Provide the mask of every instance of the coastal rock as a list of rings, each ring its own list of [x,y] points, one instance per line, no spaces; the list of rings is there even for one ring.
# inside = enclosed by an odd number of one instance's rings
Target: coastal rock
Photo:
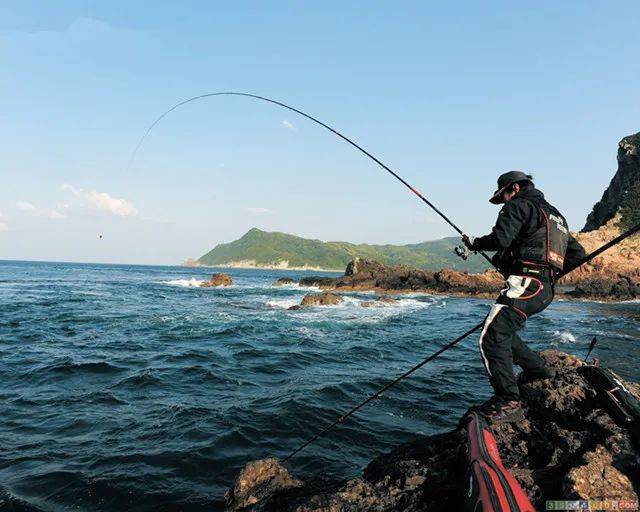
[[[518,481],[537,509],[544,510],[544,499],[598,498],[638,500],[640,485],[640,448],[635,437],[617,424],[608,413],[601,397],[582,376],[580,369],[584,364],[576,357],[551,350],[542,353],[548,364],[556,369],[556,376],[550,379],[519,383],[526,419],[516,425],[504,424],[491,427],[504,463]],[[243,496],[256,496],[250,505],[245,498],[236,498],[235,491],[229,495],[228,511],[264,511],[295,512],[359,511],[392,512],[425,510],[435,512],[462,510],[466,486],[465,473],[467,461],[465,432],[459,428],[452,431],[432,436],[416,436],[416,440],[403,444],[373,460],[359,477],[319,488],[318,477],[298,479],[287,474],[295,483],[294,489],[286,479],[282,485],[275,477],[272,485],[265,487],[264,478],[252,482],[245,470],[241,473]],[[271,473],[278,475],[287,469],[272,460]],[[628,388],[638,392],[636,384],[628,383]]]
[[[504,279],[496,270],[488,270],[480,274],[472,274],[464,273],[448,269],[445,269],[433,275],[440,291],[451,292],[461,292],[466,294],[483,295],[489,294],[493,296],[504,286]]]
[[[640,133],[626,137],[619,142],[617,155],[618,167],[616,172],[600,201],[594,205],[592,212],[588,216],[583,232],[593,231],[603,226],[614,217],[629,199],[629,192],[636,190],[640,182]]]
[[[226,502],[233,505],[232,510],[268,510],[265,503],[273,500],[274,494],[301,487],[303,483],[290,475],[288,470],[274,459],[265,459],[247,464],[237,478],[233,488],[229,489],[225,495]]]
[[[492,297],[496,295],[503,285],[503,279],[496,271],[488,270],[480,274],[470,274],[445,268],[437,273],[408,267],[403,265],[393,266],[388,266],[373,260],[356,258],[348,264],[344,277],[337,278],[310,277],[300,280],[300,286],[318,286],[324,289],[333,289],[350,288],[356,290],[365,290],[403,292],[423,291],[429,293],[446,293],[485,297]]]
[[[564,495],[569,499],[610,499],[612,495],[617,498],[631,501],[637,499],[631,480],[623,473],[615,467],[612,454],[602,445],[597,445],[594,451],[587,452],[583,457],[584,465],[571,469],[565,478],[563,486]]]
[[[299,285],[306,287],[317,287],[322,288],[333,287],[337,281],[335,278],[311,276],[299,280]]]
[[[374,279],[386,271],[386,266],[376,261],[357,257],[348,263],[345,272],[345,277],[356,277],[360,279]]]
[[[210,287],[227,286],[231,286],[233,283],[232,277],[227,274],[221,273],[216,273],[211,276],[210,281],[203,282],[200,287]]]
[[[309,294],[304,297],[301,303],[301,307],[316,306],[329,306],[336,305],[342,302],[343,298],[337,295],[330,293],[324,292],[326,293]]]
[[[379,296],[375,300],[362,302],[360,306],[368,308],[375,307],[384,307],[395,304],[397,301],[397,299],[385,296]]]
[[[280,286],[294,284],[295,280],[291,278],[285,277],[284,277],[277,279],[273,284],[273,286]]]

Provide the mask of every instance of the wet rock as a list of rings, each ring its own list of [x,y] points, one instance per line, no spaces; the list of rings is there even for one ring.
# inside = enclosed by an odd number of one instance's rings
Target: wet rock
[[[287,308],[287,309],[291,311],[294,311],[302,309],[302,306],[300,305],[294,305]]]
[[[225,494],[228,510],[236,511],[245,510],[268,510],[272,503],[277,500],[276,495],[281,492],[301,487],[303,483],[290,475],[287,469],[282,466],[276,459],[266,459],[248,463],[237,477],[233,487]]]
[[[554,378],[519,383],[526,419],[518,424],[505,424],[492,427],[503,462],[522,487],[538,510],[544,510],[544,499],[592,499],[603,498],[637,500],[640,487],[640,448],[635,437],[615,422],[607,412],[601,397],[581,375],[582,362],[576,357],[551,350],[543,353],[543,357],[556,371]],[[255,483],[247,478],[244,470],[243,496],[253,496],[257,499],[231,501],[229,510],[296,512],[358,511],[385,512],[415,511],[444,512],[463,510],[463,501],[466,490],[466,436],[463,430],[458,429],[433,436],[416,436],[416,440],[403,444],[373,460],[360,477],[319,487],[317,477],[297,479],[287,474],[295,482],[295,486],[264,486],[264,477]],[[625,383],[636,394],[640,389],[636,384]]]
[[[628,300],[640,297],[640,277],[619,275],[607,276],[603,275],[584,279],[576,283],[574,290],[568,292],[569,295],[578,298],[602,298],[620,300]]]
[[[342,302],[343,298],[337,295],[327,292],[322,293],[312,294],[306,295],[303,299],[301,303],[301,307],[316,306],[329,306],[336,305]]]
[[[227,274],[221,273],[216,273],[211,276],[210,282],[209,280],[201,284],[201,287],[210,287],[227,286],[231,286],[233,283],[232,277]]]
[[[293,278],[284,277],[277,279],[273,284],[273,286],[279,286],[288,285],[292,284],[296,282]]]
[[[383,296],[379,296],[375,300],[362,302],[360,306],[368,308],[375,307],[384,307],[395,304],[398,300],[391,297]]]
[[[564,495],[569,499],[599,499],[636,500],[637,496],[634,490],[631,480],[619,470],[613,466],[613,457],[603,445],[597,445],[594,451],[587,452],[583,457],[584,465],[571,469],[565,478],[563,486]]]
[[[437,293],[448,293],[477,296],[493,296],[497,294],[503,285],[503,279],[496,271],[487,271],[481,274],[470,274],[449,269],[444,269],[438,272],[433,272],[417,269],[402,265],[393,266],[385,265],[376,261],[357,257],[348,264],[344,276],[340,278],[323,278],[311,277],[302,279],[299,284],[308,286],[312,285],[324,288],[350,288],[357,290],[396,291],[400,292],[421,291]]]
[[[307,287],[321,287],[319,288],[328,287],[334,287],[338,279],[334,278],[324,277],[310,276],[299,280],[299,285]]]

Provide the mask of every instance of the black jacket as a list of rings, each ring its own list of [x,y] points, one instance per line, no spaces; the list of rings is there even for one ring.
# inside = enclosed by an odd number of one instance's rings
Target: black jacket
[[[544,198],[543,192],[535,188],[530,188],[521,191],[515,198],[505,203],[501,210],[495,225],[490,234],[475,239],[471,250],[494,251],[498,252],[496,260],[500,262],[508,258],[507,254],[522,240],[530,236],[545,222],[540,211],[528,198]],[[574,237],[570,236],[564,263],[565,268],[572,268],[585,254],[584,248],[576,241]]]

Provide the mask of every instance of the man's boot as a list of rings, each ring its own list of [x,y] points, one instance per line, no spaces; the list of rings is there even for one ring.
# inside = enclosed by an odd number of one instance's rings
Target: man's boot
[[[531,369],[525,369],[520,376],[520,382],[525,383],[532,382],[538,380],[554,378],[557,372],[554,368],[547,366]]]

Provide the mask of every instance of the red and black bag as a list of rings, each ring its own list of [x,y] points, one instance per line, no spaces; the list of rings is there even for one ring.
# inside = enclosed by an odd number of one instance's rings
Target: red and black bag
[[[580,371],[598,393],[604,400],[611,414],[617,423],[626,428],[637,435],[640,435],[640,403],[630,392],[616,375],[608,369],[600,367],[596,365],[587,365],[580,368]]]
[[[468,437],[469,465],[467,473],[468,488],[465,500],[464,512],[536,512],[525,493],[514,478],[504,466],[501,460],[495,439],[482,418],[476,413],[469,413],[466,428]]]

